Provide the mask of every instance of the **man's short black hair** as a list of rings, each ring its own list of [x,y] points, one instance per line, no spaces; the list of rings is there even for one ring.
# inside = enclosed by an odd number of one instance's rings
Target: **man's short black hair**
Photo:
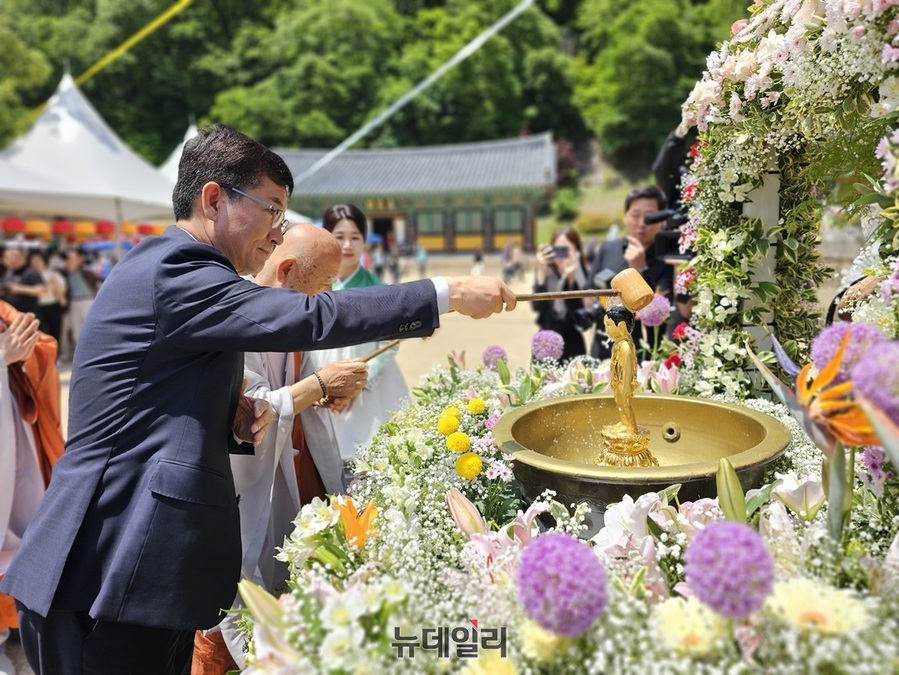
[[[666,209],[668,204],[667,199],[664,193],[658,186],[653,185],[649,185],[634,189],[626,196],[624,208],[625,214],[629,209],[631,204],[638,199],[651,199],[656,201],[658,206],[657,210],[661,211]]]
[[[217,124],[207,129],[201,129],[197,136],[186,142],[179,164],[178,177],[173,193],[173,207],[176,220],[185,220],[190,218],[194,202],[206,183],[212,181],[245,190],[256,187],[265,177],[286,188],[289,197],[294,187],[293,177],[284,160],[278,155],[258,142],[227,126]]]

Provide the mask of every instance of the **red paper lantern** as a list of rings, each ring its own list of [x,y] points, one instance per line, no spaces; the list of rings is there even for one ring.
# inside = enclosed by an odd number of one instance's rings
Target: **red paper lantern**
[[[111,221],[105,220],[96,222],[96,230],[97,234],[106,235],[115,233],[115,224]]]
[[[142,235],[153,235],[155,232],[155,226],[151,224],[147,223],[142,223],[138,225],[138,233]]]
[[[63,235],[71,233],[74,231],[74,224],[68,220],[58,219],[52,223],[51,230],[54,235]]]
[[[20,233],[24,232],[26,224],[25,221],[19,218],[9,217],[2,220],[2,230],[6,233]]]

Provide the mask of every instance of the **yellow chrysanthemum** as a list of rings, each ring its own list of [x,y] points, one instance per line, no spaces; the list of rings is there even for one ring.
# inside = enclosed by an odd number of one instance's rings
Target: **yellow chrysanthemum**
[[[712,610],[694,598],[687,599],[675,597],[666,600],[655,607],[654,612],[659,632],[667,643],[680,655],[694,657],[702,657],[708,654],[719,640],[726,636],[726,622]]]
[[[850,590],[838,589],[821,582],[806,578],[799,577],[775,583],[774,589],[765,606],[767,612],[804,631],[814,631],[826,634],[848,634],[864,629],[870,622],[871,618],[863,602]]]
[[[480,398],[476,398],[468,401],[467,405],[468,411],[472,414],[477,415],[483,413],[486,408],[486,404],[484,400]]]
[[[500,651],[492,649],[480,651],[476,659],[462,659],[467,663],[462,671],[462,675],[517,675],[517,670],[511,658],[502,656]]]
[[[452,433],[447,437],[446,442],[447,448],[454,452],[462,453],[468,451],[471,444],[468,435],[463,432],[457,432]]]
[[[461,422],[455,416],[443,416],[439,418],[437,425],[437,429],[440,434],[447,436],[451,434],[457,430]]]
[[[452,406],[445,409],[441,414],[442,417],[454,417],[458,420],[461,420],[461,411],[456,406]]]
[[[479,475],[482,469],[483,465],[481,458],[474,452],[466,452],[457,458],[456,463],[456,470],[459,475],[466,479],[472,479]]]
[[[520,634],[523,654],[528,658],[540,663],[547,663],[552,661],[570,646],[572,640],[555,634],[542,628],[535,621],[527,620],[520,626]]]

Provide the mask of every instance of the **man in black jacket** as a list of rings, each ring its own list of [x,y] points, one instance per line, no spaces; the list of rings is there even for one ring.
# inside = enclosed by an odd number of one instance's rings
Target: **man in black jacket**
[[[604,288],[614,275],[628,268],[636,269],[654,291],[673,301],[674,269],[656,254],[655,238],[664,226],[664,220],[647,225],[644,218],[649,214],[664,210],[667,206],[667,200],[663,192],[656,186],[645,186],[633,190],[625,199],[624,212],[625,236],[605,242],[594,257],[589,277],[594,288]],[[602,327],[602,313],[597,306],[596,324],[597,328],[591,352],[592,356],[602,359],[609,358],[612,347]],[[632,333],[638,346],[642,337],[642,324],[637,320]],[[652,345],[656,338],[655,331],[665,331],[665,324],[656,328],[648,328],[648,341]],[[637,350],[644,359],[647,355],[644,350]]]

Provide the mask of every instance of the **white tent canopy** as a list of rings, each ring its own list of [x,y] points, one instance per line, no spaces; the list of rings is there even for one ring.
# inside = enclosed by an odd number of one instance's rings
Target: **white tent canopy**
[[[0,158],[22,173],[7,181],[8,166],[0,174],[0,208],[14,212],[111,220],[115,222],[144,220],[171,221],[173,184],[129,148],[104,121],[79,90],[67,73],[48,105],[27,134],[0,152]],[[40,177],[34,185],[35,176]]]
[[[198,131],[197,127],[191,124],[188,128],[181,143],[176,147],[165,161],[159,166],[158,171],[174,184],[177,180],[179,163],[185,143],[197,135]],[[290,209],[286,209],[285,216],[291,224],[304,223],[312,223],[311,219],[304,215]]]
[[[75,190],[51,179],[18,167],[0,157],[0,211],[24,215],[46,215],[48,211],[64,213],[71,207],[88,209],[92,200]]]
[[[168,180],[173,184],[177,181],[179,162],[186,142],[197,135],[198,131],[196,125],[191,124],[188,128],[182,141],[176,147],[165,161],[159,166],[158,171]]]

